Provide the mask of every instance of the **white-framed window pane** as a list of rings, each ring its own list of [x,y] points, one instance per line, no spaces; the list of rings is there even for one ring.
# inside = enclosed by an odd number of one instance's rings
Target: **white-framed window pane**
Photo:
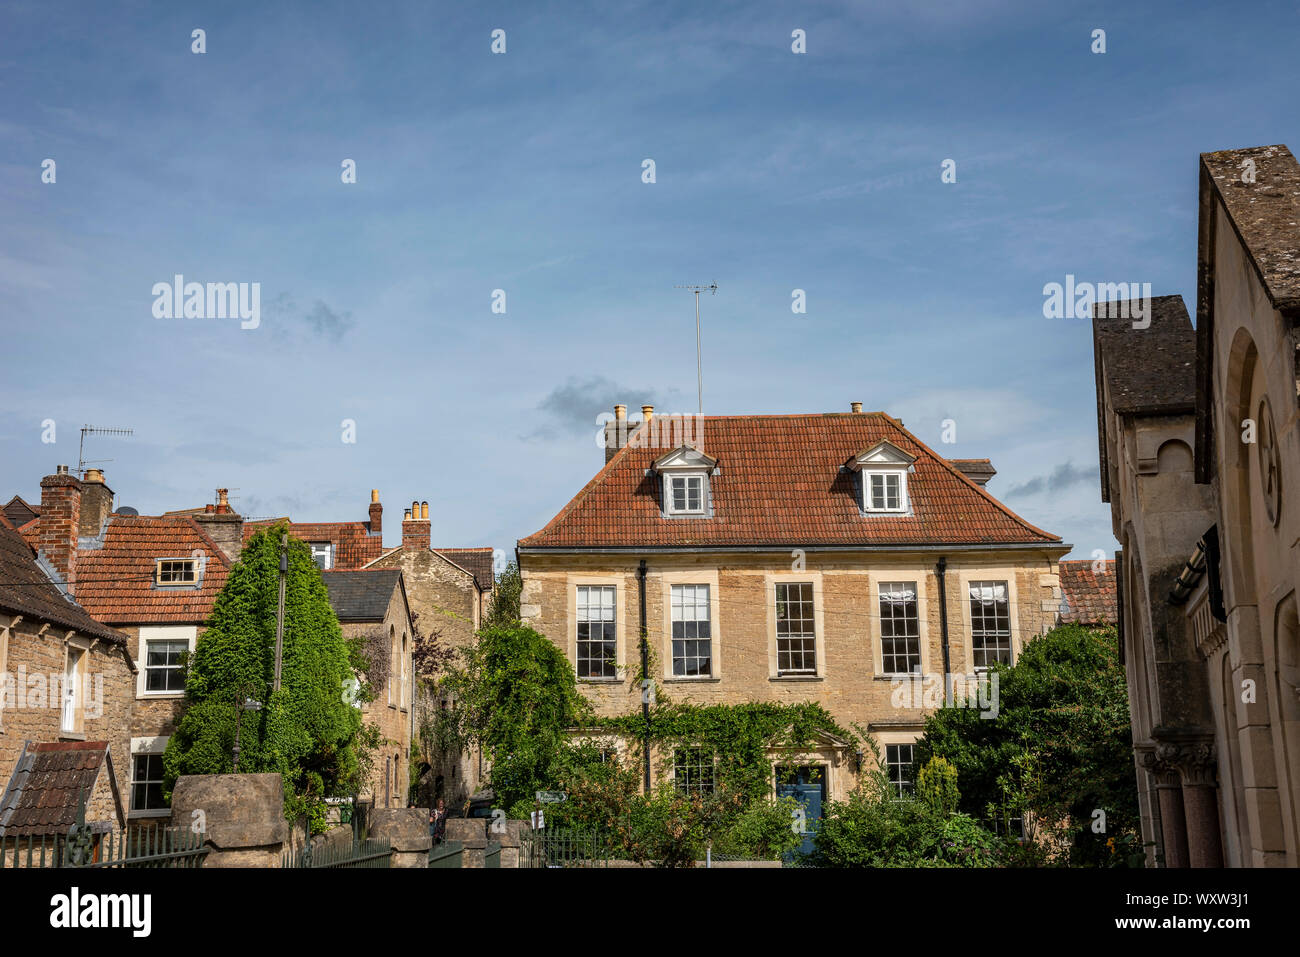
[[[616,663],[615,586],[578,586],[576,611],[577,623],[577,672],[580,677],[612,678],[617,676]]]
[[[1012,656],[1009,603],[1007,583],[1003,581],[970,582],[969,590],[972,630],[972,650],[974,667],[978,670],[986,669],[994,663],[1012,664]]]
[[[163,798],[163,753],[144,753],[133,755],[133,769],[130,807],[131,811],[142,811],[165,810],[169,806]]]
[[[902,798],[913,793],[912,769],[914,761],[914,744],[895,744],[886,746],[886,762],[890,783],[894,787],[897,797]]]
[[[82,658],[85,653],[83,649],[69,646],[67,650],[62,701],[61,730],[65,732],[76,732],[80,730],[78,726],[78,710],[82,691],[80,669]]]
[[[697,512],[703,510],[703,476],[672,476],[670,482],[671,510],[675,512]]]
[[[921,664],[917,587],[914,582],[881,583],[879,590],[880,624],[883,671],[888,674],[899,674],[920,672]]]
[[[184,692],[185,686],[181,658],[188,649],[188,642],[169,640],[146,640],[145,645],[145,691],[150,692]]]
[[[674,585],[671,589],[671,616],[673,671],[674,676],[711,676],[711,630],[709,585]]]
[[[777,583],[776,588],[776,618],[778,674],[816,673],[815,627],[813,597],[813,587],[811,583]]]
[[[681,748],[674,751],[674,782],[677,789],[683,793],[690,794],[713,793],[715,784],[713,754],[704,748]]]
[[[333,544],[330,542],[318,542],[316,543],[310,543],[311,552],[313,560],[321,570],[328,570],[332,567]]]
[[[896,511],[901,510],[901,476],[897,473],[885,473],[877,472],[869,474],[870,506],[871,510],[887,510]]]

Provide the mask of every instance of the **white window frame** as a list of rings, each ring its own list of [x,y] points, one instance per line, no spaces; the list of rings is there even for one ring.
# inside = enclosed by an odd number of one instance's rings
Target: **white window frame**
[[[864,468],[862,471],[863,511],[871,513],[900,514],[909,511],[907,488],[907,470],[902,468],[894,469]],[[880,507],[874,506],[873,481],[878,476],[881,480],[886,504]],[[898,480],[898,499],[896,507],[888,507],[888,480],[892,477]]]
[[[131,742],[128,795],[128,818],[133,819],[143,819],[163,817],[170,817],[171,812],[170,807],[158,809],[135,809],[134,798],[136,781],[136,757],[146,755],[160,755],[164,752],[170,736],[156,736],[154,737],[132,737]]]
[[[334,542],[329,541],[323,542],[308,542],[312,557],[314,563],[318,557],[324,557],[325,561],[323,565],[318,565],[321,571],[333,569]]]
[[[604,581],[580,581],[573,584],[572,589],[574,604],[573,624],[575,673],[579,681],[618,681],[619,657],[619,589],[615,583]],[[612,618],[609,623],[613,625],[613,636],[612,641],[614,648],[613,675],[584,675],[581,671],[579,665],[581,658],[579,654],[581,640],[578,636],[579,626],[590,621],[580,621],[578,617],[579,595],[583,589],[602,589],[609,589],[612,593]],[[604,604],[602,599],[600,606],[603,610]],[[591,607],[590,600],[585,605]],[[587,658],[588,662],[595,659]]]
[[[707,473],[703,471],[692,471],[688,472],[664,472],[665,513],[672,515],[706,515],[708,504],[708,480]],[[688,503],[690,499],[690,483],[698,483],[699,503],[697,508],[686,507],[678,508],[675,504],[674,485],[678,482],[687,483],[685,498]]]
[[[196,646],[198,627],[194,625],[179,625],[153,626],[141,625],[139,629],[136,659],[138,666],[136,695],[137,699],[183,699],[185,692],[183,688],[179,691],[147,691],[148,659],[148,643],[153,642],[186,642],[189,653],[193,654]]]
[[[11,695],[16,694],[16,679],[8,673],[7,661],[10,631],[14,628],[14,618],[9,618],[0,628],[0,733],[3,733],[5,707]]]
[[[817,584],[812,579],[795,577],[787,580],[775,581],[772,596],[772,604],[774,620],[778,621],[776,636],[777,675],[784,678],[797,677],[813,677],[821,674],[821,649],[819,640],[821,612],[817,598]],[[799,603],[807,605],[812,615],[811,630],[782,636],[779,630],[779,619],[775,619],[777,607],[780,603],[780,591],[782,587],[790,587],[807,588],[807,599],[800,598]],[[782,669],[780,665],[780,641],[784,638],[801,642],[812,641],[813,669]],[[808,654],[806,648],[799,651],[801,659]],[[787,651],[787,655],[793,655],[794,651]],[[799,621],[808,621],[805,617]]]
[[[65,641],[65,652],[62,677],[59,726],[61,737],[83,738],[85,734],[84,700],[91,642],[85,639],[74,637]]]
[[[708,746],[686,746],[674,747],[673,756],[673,786],[677,792],[688,796],[695,793],[706,794],[715,793],[717,788],[717,754]],[[698,768],[701,772],[707,767],[710,773],[706,791],[702,782],[693,790],[690,781],[689,769]],[[687,769],[687,781],[679,780],[678,770],[679,766]],[[679,764],[678,755],[685,755],[687,759]],[[698,760],[693,761],[690,756],[696,756]]]
[[[1018,648],[1014,623],[1015,611],[1011,579],[998,577],[972,578],[964,581],[966,610],[969,623],[970,647],[969,654],[973,673],[980,674],[990,669],[987,663],[980,665],[975,663],[976,644],[974,611],[972,590],[977,586],[1003,586],[1007,608],[1007,626],[1005,638],[1008,660],[1004,663],[1009,666],[1014,664],[1018,657]]]
[[[714,678],[714,618],[713,609],[714,589],[708,582],[690,583],[669,583],[669,673],[675,679]],[[674,653],[674,645],[677,640],[673,632],[673,627],[678,621],[698,624],[703,621],[707,626],[708,634],[706,638],[683,638],[682,641],[705,641],[708,646],[708,672],[694,674],[678,673],[676,669],[677,657]],[[703,609],[704,617],[678,618],[678,612],[687,610],[685,589],[691,589],[689,607],[693,613]],[[701,603],[700,589],[704,589]],[[682,656],[687,659],[693,656]]]
[[[881,674],[893,677],[906,675],[914,677],[924,671],[924,638],[922,624],[922,596],[918,581],[912,581],[891,579],[878,582],[875,590],[879,627],[877,636],[881,666]],[[886,637],[884,633],[886,620],[907,620],[886,617],[886,596],[892,594],[895,587],[911,588],[916,612],[914,635],[902,636],[903,640],[916,642],[916,669],[907,671],[897,671],[889,669],[885,645]],[[899,641],[901,636],[894,635],[890,640]]]

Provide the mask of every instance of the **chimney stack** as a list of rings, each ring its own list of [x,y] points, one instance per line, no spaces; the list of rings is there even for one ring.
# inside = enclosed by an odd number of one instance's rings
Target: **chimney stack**
[[[216,488],[217,501],[215,505],[210,504],[205,507],[204,512],[192,516],[195,522],[219,548],[228,561],[233,562],[238,561],[242,548],[242,517],[235,512],[228,500],[228,488]]]
[[[614,409],[614,420],[605,423],[605,462],[608,463],[621,448],[627,444],[628,435],[627,406],[623,404],[615,404]]]
[[[642,405],[643,423],[648,425],[652,422],[654,413],[654,405]]]
[[[382,518],[383,508],[379,498],[379,491],[376,489],[371,489],[371,502],[369,506],[369,534],[382,538]]]
[[[431,524],[427,516],[427,502],[422,504],[413,500],[411,508],[404,516],[402,527],[402,548],[428,549],[431,547]]]
[[[82,482],[69,473],[68,465],[58,465],[55,474],[44,477],[41,482],[41,514],[39,523],[38,550],[68,586],[69,593],[74,591],[80,521]]]
[[[862,414],[862,404],[860,401],[851,402],[851,412],[855,414]]]
[[[102,470],[94,468],[86,470],[82,486],[79,525],[79,536],[92,537],[99,535],[104,523],[113,510],[114,496],[113,490],[105,484]]]

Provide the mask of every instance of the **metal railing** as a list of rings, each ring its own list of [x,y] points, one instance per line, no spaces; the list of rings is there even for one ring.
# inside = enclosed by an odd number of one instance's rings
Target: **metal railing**
[[[428,863],[429,868],[461,868],[463,864],[463,854],[464,846],[462,842],[456,841],[445,841],[434,845],[430,848]]]
[[[0,840],[0,868],[41,868],[66,867],[91,868],[200,868],[209,851],[203,844],[203,836],[184,829],[170,828],[139,828],[125,832],[113,831],[83,835],[25,835]]]
[[[354,839],[349,845],[337,846],[326,845],[318,848],[306,847],[285,852],[282,861],[283,868],[343,869],[358,868],[372,868],[385,869],[391,867],[391,845],[388,840],[368,839],[359,841]]]
[[[521,867],[538,868],[607,866],[610,855],[609,843],[605,835],[597,831],[562,828],[546,828],[527,832],[521,843]]]

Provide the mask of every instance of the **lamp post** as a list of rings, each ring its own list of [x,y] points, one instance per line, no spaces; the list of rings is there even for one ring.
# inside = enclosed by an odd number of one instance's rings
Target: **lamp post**
[[[236,701],[236,732],[233,750],[233,773],[238,773],[238,767],[240,751],[240,735],[242,714],[246,711],[260,711],[262,706],[260,702],[247,695],[240,695],[245,699],[241,702]]]

